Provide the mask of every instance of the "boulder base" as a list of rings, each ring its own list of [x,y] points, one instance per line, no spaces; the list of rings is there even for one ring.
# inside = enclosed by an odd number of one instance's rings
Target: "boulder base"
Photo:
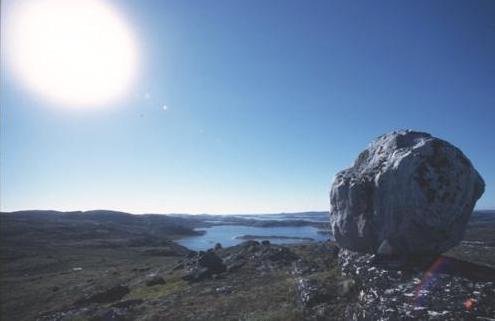
[[[340,246],[355,251],[381,254],[386,256],[435,254],[442,253],[460,242],[476,202],[484,192],[484,181],[468,159],[459,149],[447,142],[425,133],[408,130],[403,130],[382,135],[372,142],[367,149],[360,153],[353,166],[337,173],[331,188],[330,197],[330,219],[334,237]]]

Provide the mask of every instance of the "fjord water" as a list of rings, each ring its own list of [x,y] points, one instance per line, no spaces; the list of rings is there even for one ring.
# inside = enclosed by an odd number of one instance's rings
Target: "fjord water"
[[[310,226],[294,227],[258,227],[234,225],[220,225],[208,228],[200,229],[206,231],[203,235],[187,237],[177,240],[177,243],[192,250],[206,250],[213,247],[217,243],[221,243],[223,247],[229,247],[240,243],[246,240],[235,238],[244,235],[269,236],[296,237],[299,238],[311,238],[315,241],[327,241],[330,236],[318,233],[318,229]],[[309,241],[298,239],[275,239],[265,238],[276,244],[300,243]],[[258,241],[263,240],[263,238],[259,238]]]

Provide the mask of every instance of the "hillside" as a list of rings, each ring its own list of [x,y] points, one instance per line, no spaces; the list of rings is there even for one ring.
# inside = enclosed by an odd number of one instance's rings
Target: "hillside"
[[[234,247],[214,250],[215,257],[191,251],[174,243],[173,239],[196,233],[193,228],[212,224],[210,216],[208,222],[199,217],[152,215],[138,216],[110,211],[70,212],[25,212],[0,214],[1,231],[0,240],[0,320],[81,321],[114,320],[210,320],[255,321],[347,320],[353,315],[372,313],[379,316],[371,289],[383,294],[389,305],[397,299],[405,306],[396,313],[406,313],[410,306],[408,296],[417,279],[422,277],[422,269],[411,270],[397,280],[394,272],[372,267],[366,262],[340,251],[334,243],[319,243],[285,246],[248,241]],[[463,318],[467,315],[461,301],[466,299],[471,290],[478,293],[476,308],[468,313],[474,317],[488,317],[493,311],[494,288],[483,280],[476,280],[470,271],[481,271],[477,275],[492,277],[495,266],[495,212],[476,212],[471,221],[464,241],[446,254],[446,259],[458,266],[449,256],[470,264],[463,275],[457,276],[447,274],[441,278],[443,283],[457,288],[455,298],[443,293],[444,301],[428,301],[431,305],[414,313],[421,313],[425,320],[440,320],[436,314],[448,310],[452,318]],[[449,300],[453,302],[460,301],[459,306],[446,305]],[[396,292],[386,292],[384,287],[394,287]],[[439,289],[431,288],[432,297],[438,294]],[[342,274],[344,265],[348,275]],[[252,217],[245,222],[252,224]],[[244,220],[236,216],[235,221]]]

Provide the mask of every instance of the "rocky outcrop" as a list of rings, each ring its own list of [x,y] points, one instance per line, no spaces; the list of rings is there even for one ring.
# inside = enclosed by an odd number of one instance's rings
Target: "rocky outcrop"
[[[229,272],[234,272],[247,265],[248,265],[255,269],[261,273],[265,273],[279,269],[282,267],[289,266],[299,258],[295,253],[288,248],[266,242],[261,243],[257,241],[249,240],[230,248],[225,255],[225,262]]]
[[[215,251],[201,252],[183,261],[180,269],[171,269],[179,259],[158,261],[150,268],[133,270],[126,275],[128,287],[111,285],[104,287],[100,283],[96,289],[83,278],[76,288],[89,294],[86,301],[63,306],[59,309],[43,312],[31,319],[41,321],[95,320],[283,320],[316,321],[386,321],[412,320],[432,321],[439,320],[493,321],[495,314],[495,269],[465,261],[473,257],[476,250],[483,250],[486,256],[494,252],[483,245],[475,243],[470,254],[456,259],[443,256],[425,266],[410,266],[400,269],[390,269],[376,264],[376,255],[365,254],[339,249],[334,242],[315,243],[283,246],[249,241],[238,245]],[[179,278],[186,272],[205,271],[204,279],[193,279],[200,282],[185,282]],[[221,272],[220,258],[228,268],[226,272]],[[64,297],[69,295],[65,287],[59,290]],[[209,274],[208,267],[215,271],[220,274]],[[493,237],[493,227],[488,236]],[[6,320],[19,320],[19,318],[10,318]]]
[[[197,282],[206,279],[224,272],[226,272],[227,268],[223,261],[214,251],[210,250],[210,251],[197,253],[199,254],[190,260],[185,264],[186,268],[186,273],[183,277],[184,280],[191,282]]]
[[[354,279],[358,288],[356,301],[349,305],[347,312],[348,320],[365,321],[379,320],[386,321],[409,320],[492,320],[495,312],[495,270],[485,267],[441,256],[436,259],[427,269],[410,267],[409,269],[395,270],[385,269],[373,264],[373,255],[358,253],[344,250],[339,252],[339,264],[344,275]]]
[[[215,278],[225,276],[225,273],[233,273],[243,269],[253,269],[257,271],[261,274],[265,274],[274,271],[290,266],[295,261],[299,259],[297,255],[287,247],[277,245],[273,245],[269,242],[260,243],[256,241],[250,240],[226,249],[219,249],[215,250],[211,249],[206,252],[201,252],[174,267],[171,271],[183,270],[184,272],[182,279],[191,283],[202,281],[206,279]]]
[[[336,174],[330,193],[330,217],[333,234],[340,246],[355,251],[373,253],[389,256],[403,255],[407,256],[442,253],[460,242],[476,202],[484,192],[484,181],[468,159],[459,149],[447,142],[425,133],[405,130],[385,134],[377,138],[360,154],[352,167]]]

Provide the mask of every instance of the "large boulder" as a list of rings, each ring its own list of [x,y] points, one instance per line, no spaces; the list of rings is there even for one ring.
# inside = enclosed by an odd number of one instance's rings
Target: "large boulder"
[[[337,173],[331,188],[330,197],[330,220],[334,237],[340,246],[355,251],[381,254],[387,256],[407,256],[442,253],[460,242],[476,202],[484,192],[484,181],[468,159],[459,149],[447,142],[425,133],[408,130],[402,130],[383,135],[374,140],[358,157],[353,166]]]

